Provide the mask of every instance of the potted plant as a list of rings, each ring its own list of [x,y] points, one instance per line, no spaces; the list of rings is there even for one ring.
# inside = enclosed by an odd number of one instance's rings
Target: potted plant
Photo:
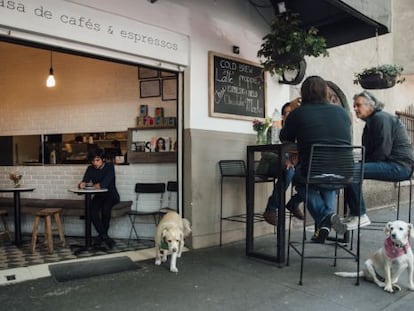
[[[393,87],[397,83],[403,83],[405,80],[405,78],[401,76],[403,69],[401,66],[392,64],[386,64],[378,66],[364,69],[361,73],[356,73],[355,75],[354,84],[360,84],[362,88],[367,89],[383,89]]]
[[[301,22],[299,18],[299,14],[287,11],[276,16],[271,25],[271,31],[263,37],[263,42],[260,49],[257,53],[257,56],[264,59],[261,63],[265,71],[269,71],[271,75],[277,74],[281,76],[287,70],[298,70],[299,64],[304,58],[305,55],[317,57],[321,55],[328,56],[326,39],[317,35],[318,30],[314,27],[307,29],[300,28]]]

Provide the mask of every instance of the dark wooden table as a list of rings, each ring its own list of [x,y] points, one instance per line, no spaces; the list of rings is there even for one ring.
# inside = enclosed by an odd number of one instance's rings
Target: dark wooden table
[[[293,151],[296,152],[296,145],[291,143],[285,144],[276,144],[247,146],[247,167],[246,190],[246,207],[247,211],[246,236],[246,255],[274,262],[282,265],[285,261],[286,236],[285,238],[285,208],[286,192],[284,191],[285,187],[285,178],[284,169],[286,154]],[[281,183],[280,203],[280,207],[278,210],[278,222],[276,230],[276,237],[275,241],[276,247],[276,254],[272,255],[258,252],[254,250],[254,218],[255,196],[255,185],[258,181],[255,172],[255,153],[270,152],[278,154],[278,170],[277,168],[279,182]]]
[[[33,187],[2,187],[4,188],[0,188],[0,192],[3,193],[13,193],[14,201],[14,233],[15,245],[20,246],[22,242],[21,223],[21,203],[20,196],[21,192],[31,192],[35,190],[35,188]]]
[[[82,189],[77,188],[73,189],[69,189],[69,191],[77,194],[84,195],[85,195],[85,242],[83,246],[70,246],[72,247],[79,248],[75,251],[75,255],[76,254],[82,251],[87,251],[91,249],[92,248],[91,237],[91,224],[90,209],[90,205],[91,199],[93,194],[103,193],[108,191],[108,189]]]

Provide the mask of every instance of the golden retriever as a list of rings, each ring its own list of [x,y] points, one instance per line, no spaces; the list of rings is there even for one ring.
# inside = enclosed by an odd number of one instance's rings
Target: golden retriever
[[[184,245],[184,238],[190,234],[191,232],[190,224],[188,220],[183,218],[177,213],[171,211],[164,215],[158,224],[155,237],[155,250],[156,248],[155,264],[159,265],[163,262],[167,262],[167,256],[171,254],[170,263],[170,272],[178,272],[176,265],[176,261],[181,255]]]
[[[387,237],[384,242],[384,246],[377,250],[365,263],[363,270],[359,272],[359,276],[363,276],[366,280],[374,282],[380,287],[383,287],[385,291],[392,293],[395,290],[401,290],[401,288],[397,283],[399,277],[403,271],[407,269],[408,273],[408,288],[414,291],[413,272],[413,253],[411,248],[409,239],[414,236],[414,232],[413,225],[400,220],[388,222],[385,227],[384,231]],[[357,277],[357,272],[353,273],[349,272],[335,272],[336,275],[344,277]]]

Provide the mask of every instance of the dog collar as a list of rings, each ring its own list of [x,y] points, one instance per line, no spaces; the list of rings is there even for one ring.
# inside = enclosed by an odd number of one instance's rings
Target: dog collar
[[[163,240],[160,244],[160,248],[166,250],[168,250],[168,243],[164,241]]]
[[[391,237],[388,237],[388,238],[384,240],[384,247],[386,255],[390,258],[396,258],[405,254],[406,254],[410,246],[409,242],[402,246],[396,244],[392,241]]]

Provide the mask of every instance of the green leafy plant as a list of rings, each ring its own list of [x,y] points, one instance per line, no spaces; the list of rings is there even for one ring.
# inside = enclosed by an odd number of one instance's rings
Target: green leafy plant
[[[395,80],[395,82],[392,86],[396,83],[402,83],[405,81],[405,77],[401,77],[403,71],[403,67],[398,65],[392,64],[387,64],[369,68],[362,69],[363,71],[355,74],[355,79],[353,80],[354,84],[361,84],[361,80],[369,76],[373,76],[374,75],[378,76],[378,79],[386,79]]]
[[[310,27],[308,30],[301,28],[301,22],[297,13],[285,12],[275,17],[271,25],[271,31],[263,37],[263,41],[260,50],[257,52],[257,56],[262,59],[261,63],[266,71],[270,72],[271,75],[277,74],[282,75],[285,70],[293,70],[298,68],[298,63],[303,59],[305,55],[317,57],[321,55],[328,56],[327,45],[325,38],[317,35],[318,31],[315,27]]]

